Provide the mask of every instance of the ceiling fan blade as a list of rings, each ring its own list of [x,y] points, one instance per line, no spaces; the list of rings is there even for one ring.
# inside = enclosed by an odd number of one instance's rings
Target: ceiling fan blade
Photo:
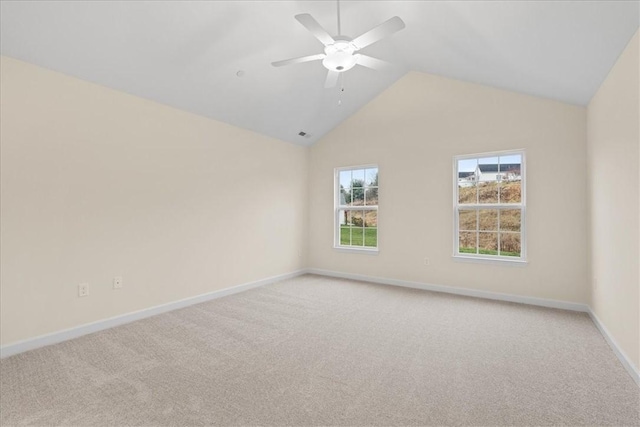
[[[295,64],[324,59],[326,55],[324,54],[317,54],[313,55],[295,58],[284,60],[272,62],[273,67],[278,67],[286,65]]]
[[[337,82],[340,75],[340,72],[329,70],[327,76],[325,83],[325,88],[330,88],[335,87]]]
[[[355,38],[352,42],[359,50],[378,41],[392,34],[405,28],[405,23],[397,15],[361,35]]]
[[[358,54],[353,55],[357,58],[357,64],[376,70],[381,70],[391,68],[392,64],[388,62],[366,55]]]
[[[321,42],[326,46],[335,43],[335,41],[331,35],[309,14],[299,14],[294,17]]]

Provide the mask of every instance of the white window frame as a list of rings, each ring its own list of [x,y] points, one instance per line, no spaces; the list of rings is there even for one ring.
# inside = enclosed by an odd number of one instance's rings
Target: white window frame
[[[339,167],[334,169],[334,232],[334,249],[339,251],[369,254],[376,255],[379,251],[380,242],[379,223],[380,219],[377,213],[377,234],[376,247],[366,246],[360,246],[342,245],[340,237],[340,210],[355,210],[374,211],[378,213],[379,200],[378,205],[372,206],[350,206],[340,205],[340,172],[346,171],[377,168],[378,172],[378,182],[380,177],[380,167],[376,164],[369,164],[365,165]],[[380,188],[378,184],[378,198]]]
[[[453,216],[454,228],[453,255],[454,259],[476,262],[519,263],[527,263],[526,250],[526,179],[526,158],[524,149],[517,149],[515,150],[510,150],[454,156],[453,163]],[[458,164],[460,160],[507,156],[510,155],[521,155],[521,203],[500,203],[490,204],[486,203],[480,204],[458,204],[459,198],[458,192],[459,186],[459,179]],[[463,253],[459,253],[459,209],[510,209],[519,208],[521,212],[520,234],[521,238],[521,246],[520,257],[497,255]],[[498,239],[498,246],[500,243],[500,239]]]

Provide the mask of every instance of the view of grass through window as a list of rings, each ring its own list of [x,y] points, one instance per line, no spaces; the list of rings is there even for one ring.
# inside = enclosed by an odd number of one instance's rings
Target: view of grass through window
[[[336,227],[339,234],[339,246],[371,248],[376,248],[378,244],[377,239],[378,235],[377,231],[378,189],[378,167],[373,167],[342,170],[338,171],[337,206]]]
[[[457,161],[457,197],[456,210],[458,253],[465,254],[488,255],[502,257],[522,257],[523,194],[522,159],[521,153],[497,156],[461,159]]]

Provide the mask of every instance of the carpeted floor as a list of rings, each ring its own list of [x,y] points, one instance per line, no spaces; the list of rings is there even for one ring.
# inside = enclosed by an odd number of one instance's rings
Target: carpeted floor
[[[9,358],[0,361],[0,420],[3,425],[366,425],[603,425],[611,426],[640,425],[640,392],[586,314],[427,292],[309,275],[201,304]]]

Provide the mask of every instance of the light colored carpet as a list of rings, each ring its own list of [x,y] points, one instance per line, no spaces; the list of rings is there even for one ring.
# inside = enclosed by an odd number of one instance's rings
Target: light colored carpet
[[[640,425],[640,392],[586,314],[313,276],[304,276],[158,316],[0,361],[0,420],[3,425],[373,425]]]

